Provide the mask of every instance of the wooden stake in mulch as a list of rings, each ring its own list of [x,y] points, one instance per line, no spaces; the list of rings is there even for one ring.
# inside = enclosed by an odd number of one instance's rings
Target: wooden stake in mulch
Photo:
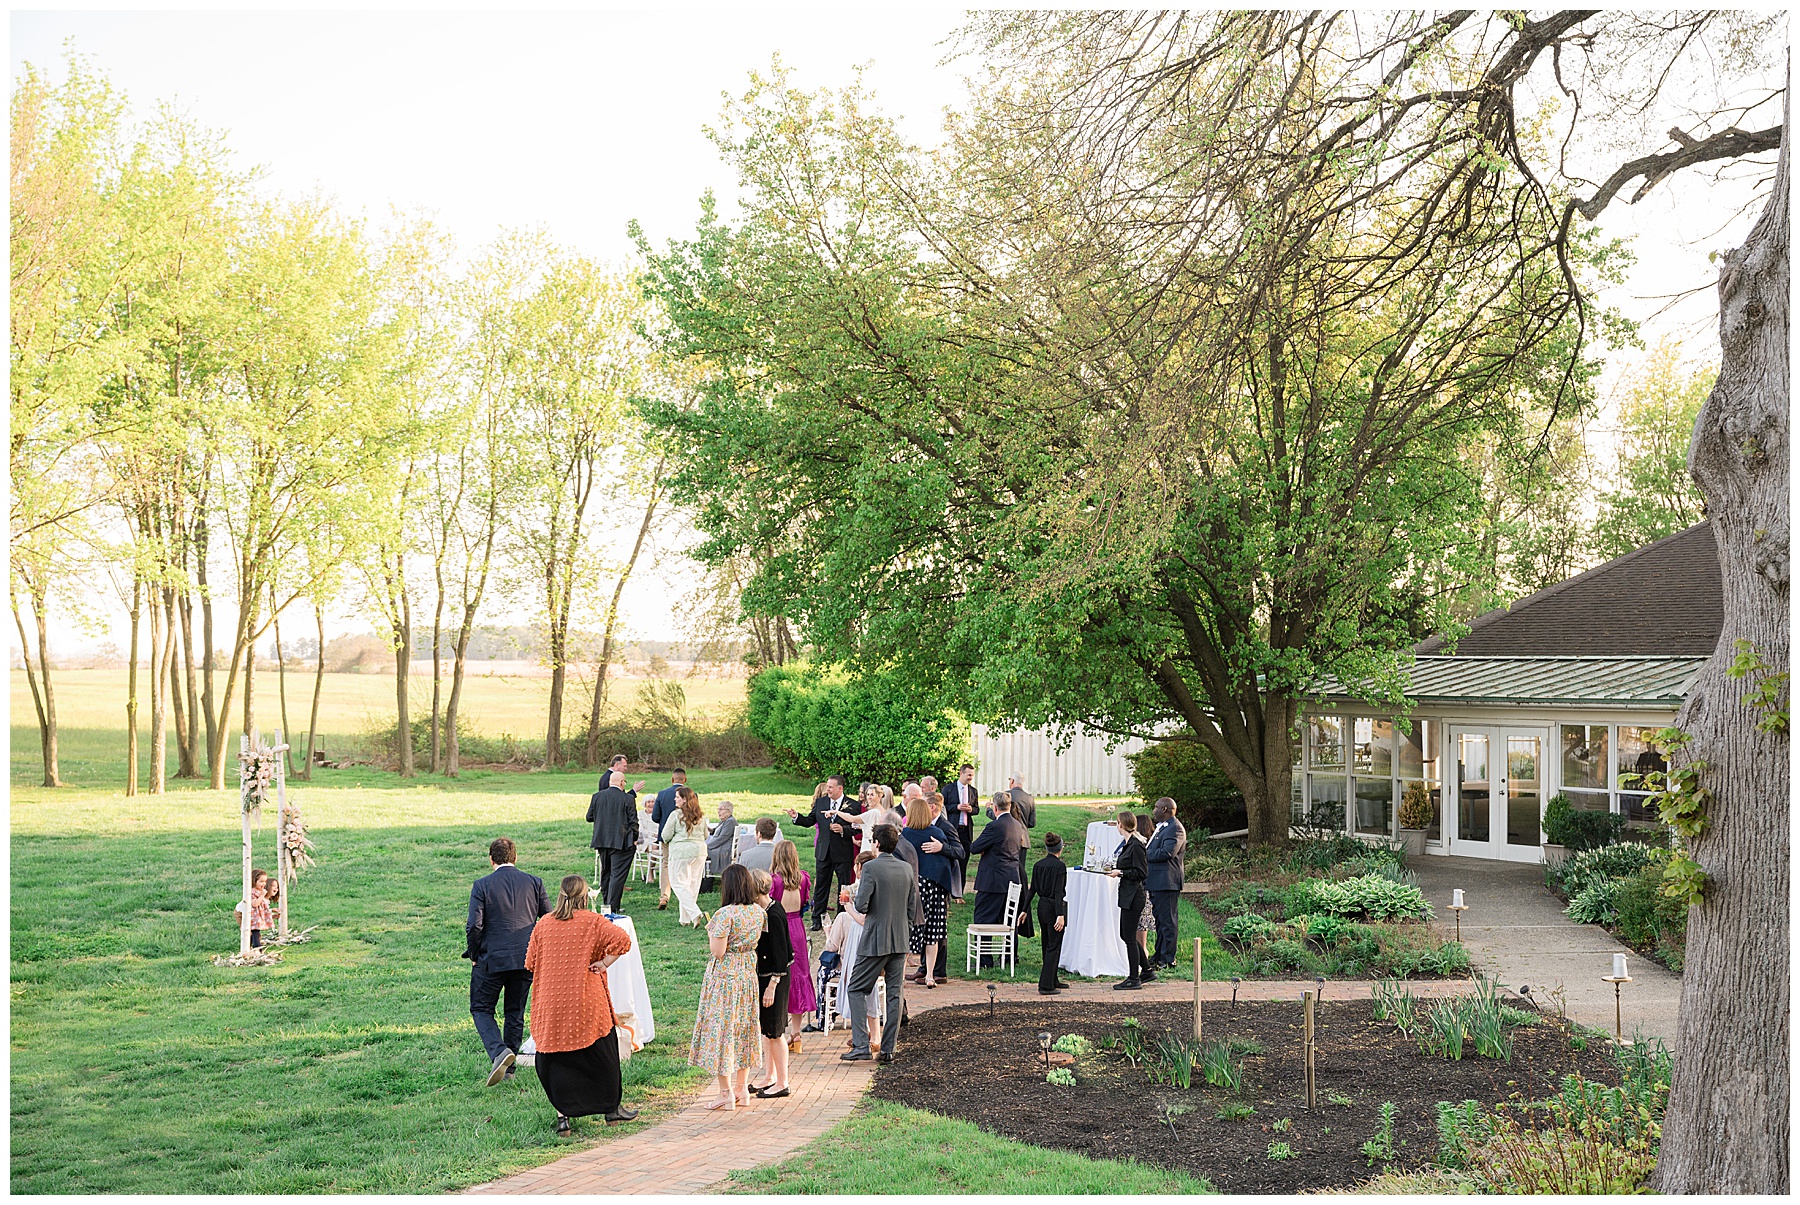
[[[1202,1037],[1202,938],[1196,937],[1194,941],[1194,1039],[1198,1043]]]
[[[1316,1090],[1315,1030],[1316,994],[1310,989],[1303,992],[1303,1011],[1304,1017],[1303,1040],[1303,1053],[1306,1105],[1307,1109],[1316,1109],[1317,1096]]]

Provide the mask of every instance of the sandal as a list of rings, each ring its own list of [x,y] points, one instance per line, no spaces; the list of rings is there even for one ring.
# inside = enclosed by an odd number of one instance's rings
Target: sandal
[[[788,1040],[788,1050],[790,1054],[797,1054],[802,1053],[802,1040],[797,1036]]]
[[[554,1131],[557,1136],[562,1137],[567,1137],[571,1135],[572,1131],[572,1122],[570,1118],[559,1114],[556,1122]]]
[[[709,1110],[717,1110],[730,1112],[735,1110],[735,1101],[732,1097],[716,1098],[705,1106]]]

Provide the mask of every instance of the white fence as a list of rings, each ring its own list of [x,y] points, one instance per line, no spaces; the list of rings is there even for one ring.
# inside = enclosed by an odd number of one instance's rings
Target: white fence
[[[1065,750],[1058,752],[1056,739],[1048,730],[997,732],[979,724],[971,726],[973,761],[978,765],[976,784],[985,796],[1006,788],[1008,776],[1016,771],[1023,776],[1025,788],[1035,796],[1122,795],[1135,793],[1135,780],[1126,755],[1142,750],[1147,743],[1140,739],[1128,739],[1109,753],[1104,735],[1078,730]]]

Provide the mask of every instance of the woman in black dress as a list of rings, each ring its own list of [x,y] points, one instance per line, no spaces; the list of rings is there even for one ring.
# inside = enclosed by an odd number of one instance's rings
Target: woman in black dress
[[[1119,899],[1120,917],[1119,934],[1127,949],[1129,973],[1127,978],[1114,986],[1116,990],[1137,990],[1142,987],[1144,952],[1138,940],[1138,926],[1147,901],[1146,883],[1148,872],[1148,863],[1145,845],[1136,839],[1136,820],[1130,812],[1120,812],[1117,821],[1123,840],[1116,857],[1116,868],[1109,873],[1120,879]]]
[[[762,1043],[765,1083],[751,1085],[757,1096],[765,1100],[789,1096],[787,1027],[790,983],[789,976],[794,955],[787,912],[779,900],[772,899],[773,877],[764,870],[752,870],[757,903],[766,908],[769,919],[756,949],[759,996],[759,1024]]]
[[[1044,841],[1046,854],[1034,864],[1023,908],[1028,910],[1035,898],[1042,945],[1042,965],[1039,984],[1040,994],[1052,995],[1071,986],[1059,978],[1060,955],[1067,914],[1067,868],[1060,858],[1063,842],[1057,833],[1047,833]]]

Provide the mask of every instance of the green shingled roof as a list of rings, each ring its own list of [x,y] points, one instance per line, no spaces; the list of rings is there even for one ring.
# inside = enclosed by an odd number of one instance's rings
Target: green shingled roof
[[[1524,704],[1593,707],[1638,707],[1671,708],[1680,704],[1707,658],[1698,656],[1551,656],[1527,657],[1421,655],[1410,668],[1407,697],[1419,704]],[[1327,696],[1337,702],[1358,702],[1334,682],[1327,688]]]

